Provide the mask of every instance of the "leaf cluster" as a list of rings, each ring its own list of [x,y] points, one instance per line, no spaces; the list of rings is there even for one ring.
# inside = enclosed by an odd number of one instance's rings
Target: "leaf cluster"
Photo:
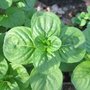
[[[29,20],[29,27],[22,22],[29,19],[26,16],[25,12],[29,12],[30,9],[26,6],[25,5],[26,3],[29,4],[29,0],[25,1],[25,0],[14,0],[11,4],[12,0],[8,0],[6,1],[10,1],[5,7],[0,4],[1,9],[5,9],[10,16],[8,19],[8,16],[2,15],[3,17],[0,18],[0,25],[9,29],[5,33],[1,32],[0,35],[0,90],[62,90],[62,86],[64,77],[63,76],[63,72],[67,72],[71,73],[71,81],[77,90],[90,90],[90,36],[89,38],[90,32],[90,24],[88,24],[87,28],[83,31],[73,26],[69,26],[62,24],[62,22],[58,16],[51,12],[40,11],[35,13]],[[20,5],[17,7],[13,7],[12,4],[14,1],[16,5]],[[24,17],[22,16],[24,13],[25,15]],[[17,13],[18,14],[13,14],[13,13]],[[16,17],[18,18],[16,20],[15,16]],[[25,20],[23,20],[24,18],[25,17]],[[6,0],[5,1],[3,0],[4,3]],[[12,20],[14,19],[15,21]]]

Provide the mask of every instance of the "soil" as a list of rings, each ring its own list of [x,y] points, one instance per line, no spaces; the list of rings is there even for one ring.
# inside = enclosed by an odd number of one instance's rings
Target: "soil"
[[[74,86],[69,82],[67,82],[63,84],[63,90],[75,90]]]
[[[62,90],[75,90],[75,89],[72,83],[71,82],[71,78],[69,72],[63,72],[64,80],[63,81],[63,85]]]
[[[43,10],[47,9],[46,10],[50,9],[49,10],[56,13],[62,20],[65,24],[72,25],[71,18],[76,15],[76,14],[81,12],[84,11],[86,12],[87,10],[87,6],[89,6],[90,4],[90,0],[39,0],[39,1],[36,6],[37,6],[37,9],[41,10],[45,9]]]

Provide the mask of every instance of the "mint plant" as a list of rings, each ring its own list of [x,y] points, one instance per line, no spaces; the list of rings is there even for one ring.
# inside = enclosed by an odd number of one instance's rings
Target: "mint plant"
[[[86,12],[83,12],[79,13],[76,15],[77,16],[72,18],[72,22],[75,26],[84,27],[90,20],[90,13]]]
[[[76,15],[72,20],[75,26],[79,26],[79,29],[73,26],[62,25],[62,22],[58,16],[51,12],[39,11],[41,12],[36,12],[36,10],[34,7],[36,0],[0,0],[0,52],[0,90],[62,90],[64,75],[63,77],[63,72],[67,72],[70,74],[72,83],[76,89],[77,90],[90,90],[90,42],[89,44],[90,40],[89,34],[90,36],[90,29],[89,31],[90,25],[90,7],[87,8],[87,12],[83,12],[79,14]],[[86,26],[87,24],[87,28],[83,31],[80,30],[80,28]]]
[[[81,76],[81,72],[88,73],[87,69],[79,71],[78,73],[78,69],[83,67],[83,61],[87,62],[86,56],[89,56],[89,30],[85,30],[84,32],[80,31],[81,30],[77,28],[64,25],[62,27],[62,23],[58,16],[51,12],[39,11],[41,12],[36,12],[33,16],[31,20],[31,27],[21,26],[14,27],[7,31],[5,34],[1,33],[0,36],[0,72],[1,70],[0,77],[0,86],[1,90],[6,90],[4,89],[8,88],[8,90],[54,90],[62,90],[63,78],[63,72],[73,72],[72,77],[71,75],[72,80],[71,80],[73,84],[77,90],[84,90],[84,89],[89,90],[89,84],[88,79],[86,79],[80,83],[79,87],[77,86],[78,84],[78,80],[82,80]],[[87,87],[83,88],[83,83],[87,83],[88,82]],[[26,66],[30,66],[31,64],[33,67],[32,69],[30,68],[27,69]],[[84,67],[89,68],[87,65]],[[73,71],[74,67],[76,69]],[[86,77],[89,78],[89,76]]]

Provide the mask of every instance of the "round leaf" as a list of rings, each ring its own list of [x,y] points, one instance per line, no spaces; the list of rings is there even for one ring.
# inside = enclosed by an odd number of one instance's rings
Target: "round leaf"
[[[17,27],[13,28],[7,32],[4,40],[3,51],[5,56],[8,60],[9,61],[13,63],[24,64],[26,64],[31,63],[32,59],[31,58],[35,48],[34,49],[34,45],[31,35],[31,29],[30,28],[21,26],[22,27]]]
[[[90,61],[85,61],[83,62],[77,66],[73,72],[72,77],[72,82],[74,85],[76,89],[77,90],[90,90]]]
[[[60,25],[61,23],[59,18],[57,18],[59,17],[54,14],[50,12],[36,12],[33,16],[31,20],[31,27],[33,31],[34,37],[38,37],[36,36],[40,35],[44,36],[49,37],[53,35],[59,35],[60,33]]]
[[[33,90],[62,90],[62,85],[63,77],[61,71],[58,69],[60,68],[55,67],[51,68],[49,71],[48,69],[46,73],[40,72],[39,72],[36,70],[35,69],[31,72],[30,81],[32,89]]]
[[[86,52],[85,45],[85,38],[82,32],[78,29],[74,27],[68,27],[64,28],[61,32],[60,38],[62,42],[62,45],[59,50],[59,54],[61,59],[60,60],[64,61],[62,62],[71,63],[78,62],[83,59],[84,56]]]
[[[0,8],[5,9],[9,8],[12,4],[12,0],[0,0],[1,4],[0,2]]]

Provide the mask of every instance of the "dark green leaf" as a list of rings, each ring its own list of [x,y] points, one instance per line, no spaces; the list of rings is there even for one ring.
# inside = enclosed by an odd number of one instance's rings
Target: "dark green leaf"
[[[80,62],[76,63],[67,63],[61,62],[60,67],[60,69],[64,72],[72,72],[74,69],[79,63]]]
[[[2,26],[7,28],[11,28],[16,26],[20,26],[24,24],[25,22],[25,15],[24,11],[21,10],[21,9],[14,7],[7,9],[6,14],[5,16],[4,14],[2,21],[1,19],[0,26]]]
[[[3,46],[4,38],[5,34],[4,33],[0,33],[0,59],[2,60],[4,58],[3,51]]]
[[[0,2],[0,8],[5,9],[9,8],[12,4],[12,0],[0,0],[1,4]]]
[[[13,80],[8,81],[4,81],[0,80],[0,90],[20,90],[20,89],[17,83]]]

